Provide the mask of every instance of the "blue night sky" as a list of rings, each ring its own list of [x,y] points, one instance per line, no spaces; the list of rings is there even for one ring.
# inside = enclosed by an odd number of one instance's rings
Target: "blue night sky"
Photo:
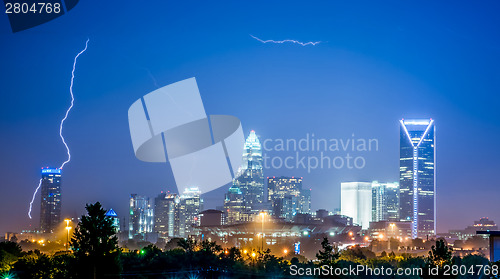
[[[59,166],[67,157],[59,136],[59,123],[69,105],[69,84],[73,59],[90,37],[88,50],[78,61],[74,90],[76,101],[63,130],[72,153],[72,161],[63,169],[63,217],[82,215],[85,203],[99,201],[123,217],[127,211],[129,194],[134,193],[155,197],[162,190],[175,188],[169,165],[140,162],[134,155],[128,129],[127,110],[133,102],[156,88],[192,77],[196,77],[207,113],[234,115],[242,121],[245,137],[253,128],[261,139],[300,139],[311,133],[318,138],[376,138],[379,142],[379,151],[351,152],[351,156],[363,156],[367,163],[363,169],[316,169],[309,173],[303,169],[265,169],[265,176],[303,176],[305,187],[312,188],[312,210],[340,208],[340,181],[399,181],[399,118],[434,118],[436,125],[437,157],[437,232],[464,227],[485,215],[500,223],[499,180],[493,179],[500,169],[498,141],[500,137],[499,89],[500,83],[500,2],[496,1],[229,1],[224,3],[209,1],[122,1],[116,6],[113,1],[82,1],[64,16],[34,28],[13,34],[5,14],[0,16],[0,75],[2,100],[0,104],[0,233],[38,226],[40,196],[36,198],[33,221],[27,215],[29,201],[40,177],[40,167]],[[249,35],[263,39],[311,41],[322,41],[317,46],[301,46],[297,44],[263,44]],[[206,209],[221,205],[226,187],[205,195]],[[285,156],[270,152],[270,156]]]

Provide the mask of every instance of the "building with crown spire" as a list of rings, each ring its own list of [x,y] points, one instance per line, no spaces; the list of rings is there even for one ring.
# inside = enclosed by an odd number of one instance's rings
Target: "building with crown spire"
[[[261,144],[254,130],[252,130],[246,140],[244,146],[242,164],[235,179],[233,181],[233,186],[238,188],[242,194],[245,207],[253,211],[258,211],[265,200],[264,185],[263,166],[262,149]]]

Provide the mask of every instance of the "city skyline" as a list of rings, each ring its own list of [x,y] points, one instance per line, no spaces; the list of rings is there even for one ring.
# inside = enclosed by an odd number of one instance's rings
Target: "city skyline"
[[[500,137],[500,117],[497,112],[499,48],[499,20],[495,13],[500,7],[494,0],[478,3],[456,2],[452,8],[446,3],[402,3],[395,1],[387,5],[367,1],[361,4],[318,2],[308,5],[255,2],[251,5],[231,3],[200,3],[195,10],[186,3],[156,3],[155,9],[123,3],[119,13],[108,13],[116,8],[110,3],[100,3],[97,10],[92,3],[82,2],[65,16],[31,29],[13,34],[6,20],[0,22],[1,51],[2,95],[0,128],[3,132],[0,143],[3,147],[0,174],[0,233],[38,227],[40,199],[35,199],[32,221],[27,217],[28,205],[40,177],[40,167],[57,166],[67,155],[59,137],[59,124],[70,102],[68,94],[73,58],[89,37],[89,48],[78,64],[74,82],[75,105],[64,125],[64,135],[71,150],[72,162],[64,167],[62,217],[82,215],[86,203],[98,201],[120,215],[128,212],[127,201],[131,192],[154,197],[160,192],[176,188],[169,165],[139,162],[133,155],[127,120],[127,110],[133,102],[159,87],[196,76],[207,114],[233,115],[241,120],[245,135],[254,128],[263,143],[267,139],[301,139],[314,134],[315,138],[344,140],[377,139],[379,149],[370,151],[342,151],[325,154],[332,160],[337,156],[362,157],[365,163],[363,169],[324,168],[264,168],[265,176],[304,177],[304,188],[311,189],[312,211],[322,208],[333,210],[340,207],[340,186],[342,181],[399,181],[399,119],[429,118],[436,119],[438,144],[436,176],[437,232],[463,227],[483,216],[500,221],[498,182],[491,178],[499,168],[500,151],[496,146],[496,139]],[[220,205],[230,185],[203,196],[207,209]],[[266,40],[291,39],[302,42],[322,42],[316,45],[262,43],[249,35]],[[266,153],[273,158],[297,157],[296,152],[271,150]],[[321,160],[320,151],[302,152],[298,156],[312,156]]]

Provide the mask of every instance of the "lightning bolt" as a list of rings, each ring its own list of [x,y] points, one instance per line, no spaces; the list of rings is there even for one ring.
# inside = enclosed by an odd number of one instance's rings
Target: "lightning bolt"
[[[82,50],[75,56],[72,71],[69,91],[71,96],[71,101],[70,105],[65,114],[64,118],[61,120],[59,132],[60,137],[66,149],[68,158],[61,165],[58,169],[62,169],[65,165],[65,164],[69,163],[71,159],[71,155],[70,150],[67,144],[63,135],[63,125],[67,118],[70,112],[74,105],[74,101],[73,86],[74,82],[76,65],[78,57],[86,51],[89,43],[89,37],[85,44],[85,48]],[[37,193],[42,183],[42,179],[40,179],[38,186],[35,191],[32,197],[29,207],[28,215],[30,219],[32,219],[31,212],[33,203],[35,199]]]
[[[273,43],[277,44],[290,43],[298,44],[302,46],[305,46],[310,45],[314,46],[320,43],[321,43],[321,41],[313,42],[306,42],[306,43],[294,40],[288,39],[283,40],[279,41],[271,40],[263,40],[252,35],[249,35],[253,38],[263,43]]]
[[[68,158],[64,163],[63,161],[62,165],[58,168],[61,169],[65,166],[64,165],[71,161],[71,156],[69,148],[62,133],[63,129],[63,125],[68,116],[69,112],[73,108],[74,102],[73,88],[74,80],[75,74],[74,76],[77,61],[78,57],[87,50],[89,39],[87,39],[85,46],[86,47],[75,56],[73,65],[71,81],[70,86],[71,102],[70,106],[66,112],[66,113],[60,124],[60,130],[59,134],[65,147],[67,151]]]
[[[32,209],[32,205],[35,199],[37,193],[40,187],[41,187],[42,179],[41,180],[40,178],[39,183],[34,193],[33,192],[33,196],[32,199],[30,203],[28,215],[31,220],[32,218],[31,213]]]

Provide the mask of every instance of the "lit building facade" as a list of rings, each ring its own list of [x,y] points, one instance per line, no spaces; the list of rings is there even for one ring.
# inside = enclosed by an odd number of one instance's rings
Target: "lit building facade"
[[[474,221],[474,224],[466,227],[465,229],[461,230],[449,230],[449,234],[451,235],[455,238],[459,240],[466,240],[477,235],[477,231],[497,231],[498,227],[494,221],[489,219],[488,217],[483,217],[478,220],[479,221]],[[488,237],[487,234],[482,234],[483,237]]]
[[[203,208],[203,200],[201,197],[201,191],[196,187],[189,188],[186,188],[182,195],[172,194],[163,192],[155,198],[155,215],[154,232],[158,233],[158,237],[165,239],[176,237],[184,238],[195,234],[195,227],[200,225],[199,215]]]
[[[385,221],[389,221],[396,222],[400,220],[399,215],[399,183],[396,182],[392,183],[383,183],[376,181],[372,181],[372,222]]]
[[[311,189],[301,189],[300,192],[299,207],[299,211],[300,213],[309,214],[311,213]]]
[[[252,130],[246,140],[244,146],[242,165],[238,172],[237,177],[233,181],[233,185],[239,188],[243,195],[245,205],[255,211],[265,200],[264,185],[262,149],[260,142],[254,131]]]
[[[299,213],[307,214],[310,213],[310,189],[302,189],[302,177],[268,177],[268,200],[272,205],[272,212],[273,216],[284,219],[288,221],[292,221],[295,215]]]
[[[372,183],[368,182],[341,182],[341,214],[352,218],[354,223],[360,225],[363,229],[367,229],[372,218]]]
[[[400,120],[400,221],[412,221],[412,238],[426,238],[436,235],[435,186],[435,127],[434,120],[430,119],[417,119],[415,120]]]
[[[177,210],[178,210],[179,219],[179,230],[178,237],[187,237],[194,234],[194,227],[200,225],[199,215],[203,208],[203,200],[200,196],[201,192],[196,186],[191,188],[186,188],[184,192],[180,197]]]
[[[51,233],[55,231],[57,227],[61,225],[61,169],[53,168],[43,168],[41,171],[42,180],[41,183],[41,199],[40,222],[40,231],[47,233]]]
[[[268,200],[272,202],[273,199],[281,198],[288,194],[296,195],[300,195],[300,191],[302,188],[302,177],[268,177]]]
[[[120,232],[120,224],[118,216],[116,212],[111,208],[111,209],[106,212],[105,216],[111,219],[112,220],[112,224],[115,229],[115,230],[117,233]]]
[[[391,238],[396,239],[404,243],[412,238],[411,222],[401,222],[381,221],[371,222],[368,233],[372,239],[376,239],[384,241]]]
[[[225,225],[225,221],[224,214],[222,211],[211,209],[203,211],[199,214],[200,219],[200,226],[215,227],[219,227],[223,225]]]
[[[154,224],[154,210],[149,197],[140,196],[136,194],[131,194],[129,206],[130,215],[129,220],[129,239],[133,239],[142,240],[146,239],[148,233],[152,233]]]
[[[235,224],[239,222],[243,221],[243,213],[247,211],[244,201],[243,195],[240,189],[234,185],[228,189],[228,191],[225,195],[224,205],[224,209],[227,217],[226,218],[228,224]]]
[[[179,235],[179,216],[177,208],[180,201],[180,197],[176,194],[172,194],[163,192],[155,198],[155,214],[154,231],[158,233],[158,237],[161,238],[166,239],[170,237],[174,237]]]

